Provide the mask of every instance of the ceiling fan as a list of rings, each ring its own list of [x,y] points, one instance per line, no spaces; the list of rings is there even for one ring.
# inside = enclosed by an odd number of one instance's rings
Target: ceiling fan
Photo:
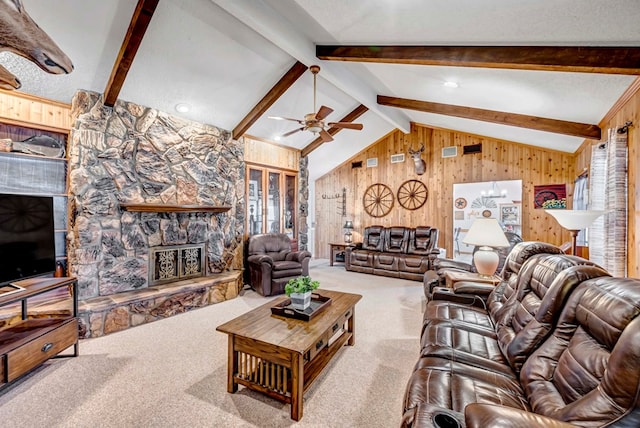
[[[307,130],[315,134],[319,134],[320,138],[325,142],[333,141],[331,134],[326,130],[325,126],[332,128],[341,128],[357,130],[363,130],[363,125],[358,123],[344,122],[332,122],[324,123],[324,119],[334,110],[325,106],[321,106],[316,113],[310,113],[305,115],[304,120],[275,116],[269,116],[268,119],[283,120],[287,120],[297,122],[303,126],[281,135],[281,137],[287,137],[297,132]],[[314,112],[316,108],[316,77],[321,68],[317,65],[312,65],[309,68],[313,75],[313,88],[314,92],[313,97],[314,101],[313,108]]]

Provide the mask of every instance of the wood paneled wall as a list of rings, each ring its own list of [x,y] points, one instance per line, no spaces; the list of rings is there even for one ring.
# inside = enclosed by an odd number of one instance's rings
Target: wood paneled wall
[[[390,133],[340,166],[316,181],[315,195],[316,213],[316,227],[314,256],[329,258],[328,242],[343,242],[343,226],[345,218],[354,220],[354,242],[361,240],[364,227],[376,224],[387,226],[401,225],[413,227],[426,224],[440,230],[439,246],[446,248],[448,256],[453,254],[453,183],[460,183],[519,179],[523,181],[522,203],[523,217],[522,231],[524,240],[539,240],[559,245],[570,240],[570,235],[542,210],[533,208],[533,185],[567,183],[567,195],[571,197],[576,173],[576,155],[568,153],[545,149],[463,133],[413,124],[410,135],[396,130]],[[429,194],[426,204],[418,210],[410,211],[400,206],[396,201],[390,214],[381,218],[373,218],[363,211],[362,197],[367,187],[374,183],[385,183],[395,193],[401,184],[410,179],[420,180],[427,186]],[[426,173],[421,176],[416,175],[413,162],[408,154],[408,148],[419,149],[424,142],[425,148],[422,158],[426,163]],[[329,199],[322,196],[341,194],[343,188],[347,188],[346,218],[342,216],[339,207],[339,199]],[[459,156],[451,158],[441,158],[442,147],[457,146]],[[482,153],[463,155],[463,146],[482,143]],[[391,155],[405,153],[405,163],[390,164]],[[366,158],[378,158],[378,167],[366,168]],[[363,168],[352,168],[353,161],[363,161]]]
[[[245,158],[245,162],[295,171],[299,171],[300,150],[283,146],[253,137],[244,135]]]
[[[623,99],[628,100],[618,107],[617,111],[611,112],[600,125],[603,131],[604,140],[607,136],[607,129],[621,127],[628,121],[632,121],[633,125],[629,128],[628,141],[629,150],[628,155],[628,235],[627,243],[628,253],[627,274],[631,277],[640,278],[640,244],[638,240],[640,233],[640,174],[638,170],[640,166],[640,92],[636,81],[630,88],[634,92],[623,95]],[[600,142],[596,141],[586,141],[576,154],[576,170],[581,171],[590,165],[591,147]]]
[[[68,133],[71,127],[70,105],[18,92],[10,91],[0,90],[0,119],[3,123],[8,124],[31,127],[58,132]]]

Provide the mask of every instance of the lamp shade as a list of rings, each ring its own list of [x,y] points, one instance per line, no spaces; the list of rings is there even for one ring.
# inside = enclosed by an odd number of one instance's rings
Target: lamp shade
[[[497,220],[493,218],[483,219],[476,219],[467,233],[463,241],[466,244],[477,246],[500,247],[508,247],[510,244]]]
[[[354,228],[353,223],[352,221],[348,220],[347,220],[344,225],[343,228],[346,229],[352,229]]]
[[[544,211],[555,218],[561,227],[568,230],[581,230],[588,227],[599,217],[605,213],[605,211],[599,210],[577,210],[555,209],[548,209]]]

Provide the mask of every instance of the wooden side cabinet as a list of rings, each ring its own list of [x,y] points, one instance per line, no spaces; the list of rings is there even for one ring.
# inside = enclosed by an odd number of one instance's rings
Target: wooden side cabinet
[[[0,390],[49,359],[59,356],[78,356],[78,321],[77,282],[75,278],[32,278],[13,283],[23,289],[13,292],[0,294],[0,307],[20,302],[21,308],[21,320],[0,330]],[[56,316],[40,318],[28,318],[28,299],[64,287],[69,288],[73,308],[68,316]],[[73,345],[73,354],[67,355],[58,355],[63,351]]]

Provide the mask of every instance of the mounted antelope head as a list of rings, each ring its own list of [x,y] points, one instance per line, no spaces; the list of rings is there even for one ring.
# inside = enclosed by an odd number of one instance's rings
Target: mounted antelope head
[[[414,161],[415,171],[417,175],[423,175],[426,169],[426,165],[425,161],[421,157],[421,153],[426,149],[423,143],[421,147],[418,151],[414,151],[409,148],[408,152],[413,160]]]
[[[33,62],[45,71],[54,74],[70,73],[74,68],[72,62],[56,44],[33,20],[25,10],[21,0],[0,0],[0,50],[6,50],[24,57]],[[2,82],[7,81],[2,75]]]

